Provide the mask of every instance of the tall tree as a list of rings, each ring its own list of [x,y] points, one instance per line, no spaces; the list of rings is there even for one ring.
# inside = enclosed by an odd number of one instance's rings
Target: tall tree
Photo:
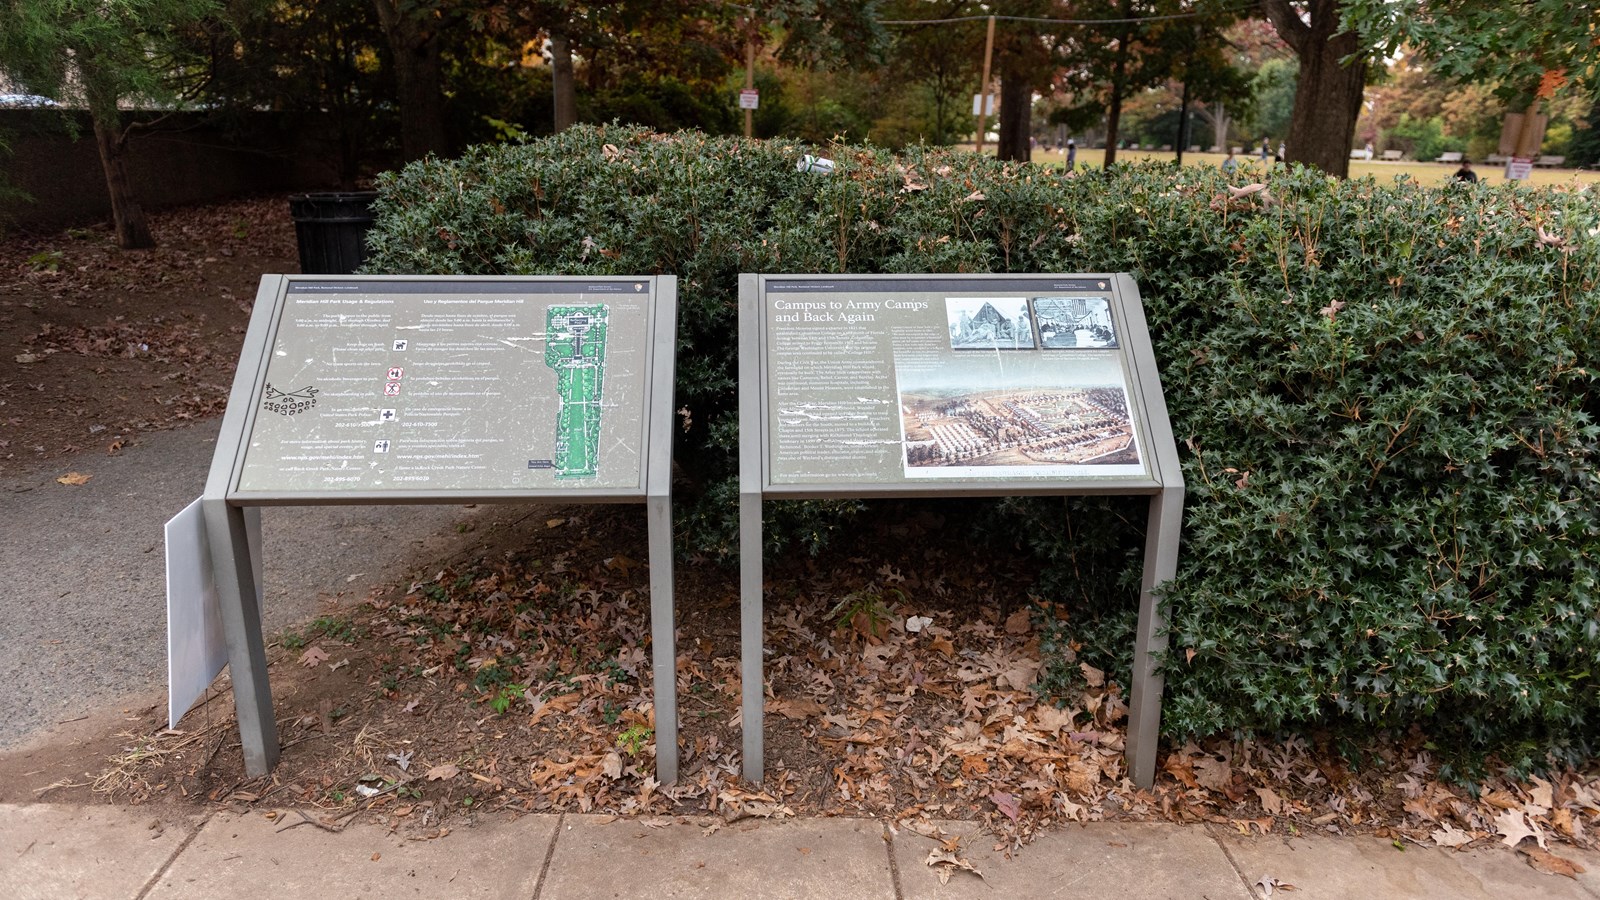
[[[1276,91],[1286,84],[1288,96],[1283,99],[1281,122],[1270,129],[1287,135],[1287,125],[1291,115],[1296,66],[1292,53],[1279,37],[1271,24],[1261,19],[1243,19],[1226,28],[1221,35],[1223,50],[1233,71],[1250,74],[1251,80],[1247,96],[1209,96],[1196,112],[1211,127],[1214,143],[1221,148],[1230,145],[1230,133],[1237,119],[1278,119],[1275,108],[1269,115],[1265,107],[1277,105]]]
[[[393,98],[385,80],[380,55],[384,42],[370,0],[298,0],[294,3],[230,0],[227,14],[234,27],[204,31],[195,36],[197,55],[205,55],[213,74],[205,95],[222,122],[265,108],[311,124],[305,135],[317,143],[319,157],[329,161],[344,188],[351,189],[377,152],[398,145]]]
[[[1236,10],[1217,0],[1086,0],[1070,7],[1074,17],[1090,22],[1070,29],[1072,67],[1067,76],[1078,92],[1094,91],[1102,100],[1106,126],[1105,164],[1114,164],[1120,139],[1123,107],[1128,98],[1172,80],[1189,83],[1202,98],[1237,95],[1240,81],[1226,57],[1222,30],[1238,19]]]
[[[963,22],[941,22],[927,25],[898,26],[891,49],[890,72],[896,78],[926,86],[932,102],[934,142],[943,143],[959,131],[956,122],[965,120],[965,90],[979,75],[979,57],[983,47],[980,29]],[[949,19],[971,14],[976,5],[969,0],[896,0],[885,11],[886,18],[903,21]]]
[[[1153,39],[1155,53],[1166,58],[1169,78],[1181,84],[1179,132],[1175,140],[1177,162],[1181,163],[1185,146],[1192,140],[1187,128],[1190,99],[1198,101],[1203,109],[1208,102],[1220,105],[1237,103],[1249,96],[1249,73],[1234,64],[1229,44],[1223,34],[1235,23],[1237,12],[1220,4],[1192,4],[1187,7],[1193,18],[1161,22]]]
[[[1530,111],[1564,89],[1594,95],[1600,90],[1600,41],[1596,40],[1596,22],[1600,20],[1600,5],[1592,0],[1526,0],[1514,4],[1482,0],[1261,0],[1263,11],[1300,60],[1300,74],[1287,148],[1289,160],[1309,163],[1341,177],[1348,174],[1348,156],[1370,61],[1376,56],[1393,54],[1403,43],[1417,47],[1434,60],[1440,74],[1463,83],[1494,83],[1504,99],[1515,104],[1527,103]]]
[[[444,106],[442,43],[445,33],[464,22],[465,12],[455,0],[372,0],[387,44],[389,65],[395,79],[400,118],[402,155],[406,161],[419,159],[430,153],[445,154],[449,148]]]
[[[747,40],[769,48],[784,62],[816,68],[844,67],[881,62],[888,37],[879,21],[882,0],[755,0],[749,5],[724,3],[719,0],[532,0],[514,8],[529,38],[549,40],[557,131],[577,121],[579,79],[592,92],[628,72],[690,74],[689,81],[705,83],[705,76],[735,60],[742,65]],[[659,40],[664,34],[682,39],[676,42]]]
[[[1261,0],[1264,13],[1300,60],[1294,107],[1286,142],[1286,160],[1311,165],[1340,178],[1348,175],[1350,149],[1363,98],[1372,46],[1360,34],[1346,28],[1342,20],[1344,0]]]
[[[213,0],[0,0],[0,71],[26,90],[88,108],[112,208],[117,244],[124,249],[150,248],[155,243],[127,172],[128,143],[134,133],[149,126],[149,119],[126,123],[119,107],[125,101],[172,106],[194,86],[173,54],[177,29],[218,12]]]
[[[997,154],[1002,159],[1026,161],[1031,158],[1033,94],[1051,89],[1072,45],[1071,30],[1052,20],[1066,19],[1074,7],[1065,0],[996,0],[988,4],[985,11],[1012,18],[996,21],[993,68],[1000,85]]]

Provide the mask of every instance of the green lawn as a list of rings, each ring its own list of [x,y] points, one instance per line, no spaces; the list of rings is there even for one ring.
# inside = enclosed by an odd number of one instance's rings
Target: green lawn
[[[1459,166],[1452,164],[1408,162],[1392,163],[1351,160],[1350,175],[1356,177],[1371,176],[1382,181],[1405,174],[1420,183],[1433,184],[1445,182]],[[1581,183],[1600,183],[1600,171],[1534,168],[1529,182],[1534,185],[1569,184],[1575,180]],[[1151,160],[1171,162],[1175,156],[1171,151],[1124,151],[1118,154],[1119,161]],[[1185,152],[1184,165],[1219,166],[1225,158],[1224,154]],[[1491,183],[1504,183],[1503,167],[1476,163],[1474,168],[1481,178]],[[1080,149],[1076,157],[1078,166],[1099,167],[1103,160],[1103,150]],[[1061,152],[1035,149],[1032,160],[1037,163],[1061,165],[1065,157]],[[1238,156],[1243,174],[1261,170],[1261,163],[1257,155]],[[984,152],[993,154],[993,145],[987,145]]]

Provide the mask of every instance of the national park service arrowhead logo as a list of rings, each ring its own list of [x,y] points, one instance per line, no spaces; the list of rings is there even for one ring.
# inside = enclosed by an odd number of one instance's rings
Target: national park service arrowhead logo
[[[290,392],[279,391],[269,383],[265,387],[263,409],[284,416],[293,416],[317,406],[316,395],[320,392],[315,386],[309,386]]]

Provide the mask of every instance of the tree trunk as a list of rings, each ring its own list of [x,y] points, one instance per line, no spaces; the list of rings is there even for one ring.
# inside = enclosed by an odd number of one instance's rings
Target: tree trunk
[[[563,35],[551,35],[553,100],[554,104],[554,130],[559,133],[577,122],[573,59],[570,39]]]
[[[1107,125],[1103,166],[1108,167],[1114,164],[1116,160],[1124,80],[1125,58],[1120,50],[1114,67],[1111,91],[1107,108]]]
[[[1118,147],[1121,109],[1126,79],[1126,68],[1128,53],[1128,43],[1131,38],[1130,32],[1125,31],[1119,40],[1113,66],[1111,89],[1107,110],[1107,128],[1103,166],[1108,167],[1115,163]],[[1124,3],[1119,8],[1125,18],[1130,8],[1129,4]]]
[[[420,159],[430,153],[445,155],[449,149],[443,107],[442,74],[438,30],[418,21],[403,10],[397,0],[374,0],[381,25],[391,52],[400,108],[402,153],[405,161]]]
[[[1350,65],[1341,65],[1340,60],[1363,51],[1355,34],[1339,33],[1341,0],[1311,0],[1309,24],[1286,0],[1264,0],[1264,7],[1277,31],[1298,55],[1300,67],[1292,118],[1286,142],[1286,161],[1311,165],[1340,178],[1348,176],[1350,151],[1364,92],[1367,64],[1364,58]]]
[[[934,135],[930,143],[941,146],[945,145],[954,130],[952,105],[949,98],[952,78],[947,70],[941,66],[934,73],[931,78],[934,116]]]
[[[997,155],[998,159],[1024,162],[1031,161],[1032,84],[1030,80],[1019,73],[1013,73],[1002,70],[1000,77],[1000,89]]]
[[[1183,86],[1177,137],[1175,160],[1176,165],[1181,166],[1183,161],[1183,155],[1189,140],[1190,106],[1190,86],[1186,76]]]
[[[1230,124],[1230,117],[1227,112],[1225,105],[1219,101],[1207,106],[1203,105],[1197,108],[1197,112],[1210,126],[1212,130],[1212,145],[1219,147],[1225,153],[1229,143],[1227,135]]]
[[[120,122],[116,117],[114,100],[110,104],[112,120],[106,121],[104,107],[91,97],[91,114],[94,132],[110,200],[117,243],[122,250],[145,249],[156,246],[142,207],[136,198],[127,172],[126,159],[126,147]]]

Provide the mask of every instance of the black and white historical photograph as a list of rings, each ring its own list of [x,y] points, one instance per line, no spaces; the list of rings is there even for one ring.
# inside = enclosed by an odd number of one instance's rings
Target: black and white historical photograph
[[[1109,299],[1102,297],[1038,297],[1033,300],[1033,317],[1039,332],[1040,345],[1045,349],[1113,349],[1119,347],[1112,318]]]
[[[945,298],[951,349],[958,350],[1017,350],[1034,349],[1036,345],[1026,298]]]

